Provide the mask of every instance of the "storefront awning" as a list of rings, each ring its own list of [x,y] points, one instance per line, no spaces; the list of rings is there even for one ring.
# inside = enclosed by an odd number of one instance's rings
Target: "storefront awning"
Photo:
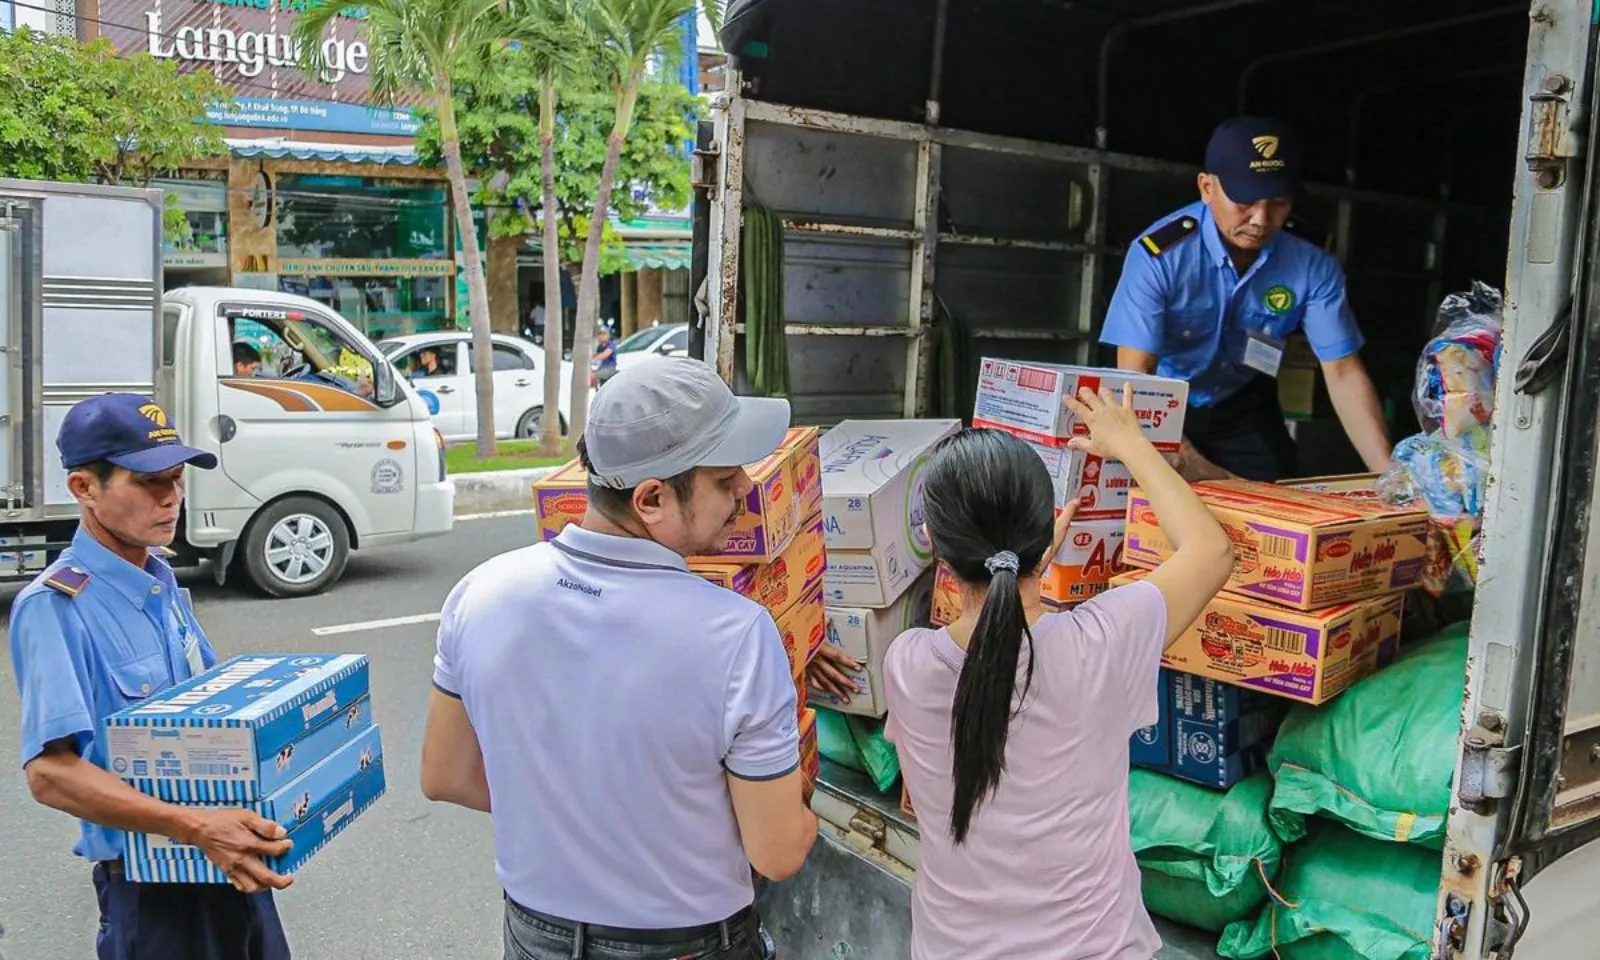
[[[418,165],[419,159],[414,150],[401,151],[388,148],[366,148],[354,145],[332,145],[315,147],[307,145],[269,144],[230,140],[229,145],[234,156],[248,158],[288,159],[306,161],[339,162],[365,164],[396,164],[410,166]]]
[[[625,251],[631,265],[635,270],[646,269],[686,270],[691,268],[692,242],[644,243],[629,242],[625,244]]]

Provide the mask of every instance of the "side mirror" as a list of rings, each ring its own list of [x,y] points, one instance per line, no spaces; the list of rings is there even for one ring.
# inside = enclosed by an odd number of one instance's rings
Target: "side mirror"
[[[392,406],[398,402],[401,396],[396,382],[394,368],[386,358],[373,363],[374,375],[374,400],[380,406],[385,407]]]

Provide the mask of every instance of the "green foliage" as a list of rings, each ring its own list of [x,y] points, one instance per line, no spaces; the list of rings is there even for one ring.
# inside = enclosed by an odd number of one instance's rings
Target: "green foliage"
[[[457,119],[465,167],[484,184],[477,198],[491,213],[492,236],[534,235],[539,233],[542,201],[539,119],[539,76],[534,58],[510,51],[498,58],[496,75],[476,83],[456,83]],[[689,163],[681,148],[694,134],[698,101],[676,82],[647,82],[641,86],[634,122],[619,160],[611,206],[614,216],[626,221],[642,215],[651,204],[671,210],[689,202]],[[563,265],[581,262],[615,117],[615,94],[597,82],[568,78],[558,91],[555,146],[557,218]],[[418,111],[424,123],[416,141],[424,162],[437,163],[441,155],[440,128],[432,111]],[[601,274],[615,273],[627,266],[622,244],[608,222],[603,239]]]
[[[225,153],[221,129],[207,121],[206,106],[231,103],[231,94],[208,73],[179,74],[175,64],[141,54],[119,57],[105,38],[83,45],[72,39],[42,35],[25,29],[0,35],[0,176],[74,182],[101,181],[116,184],[147,185],[153,178],[204,157]]]

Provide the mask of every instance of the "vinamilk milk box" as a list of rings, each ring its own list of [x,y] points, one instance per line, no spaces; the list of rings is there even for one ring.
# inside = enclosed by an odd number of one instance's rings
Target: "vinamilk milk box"
[[[387,790],[379,728],[373,725],[365,734],[351,741],[273,798],[271,803],[257,806],[258,810],[270,808],[270,816],[285,825],[292,848],[286,853],[265,859],[269,870],[284,875],[294,874],[338,835],[369,810]],[[227,876],[197,848],[172,843],[166,838],[132,834],[125,862],[125,873],[131,882],[229,884]],[[135,853],[142,847],[135,837],[144,836],[142,856]]]
[[[108,717],[104,723],[110,771],[140,791],[167,801],[191,803],[257,801],[305,772],[372,724],[368,658],[358,654],[254,654],[234,657],[189,680],[159,692]]]

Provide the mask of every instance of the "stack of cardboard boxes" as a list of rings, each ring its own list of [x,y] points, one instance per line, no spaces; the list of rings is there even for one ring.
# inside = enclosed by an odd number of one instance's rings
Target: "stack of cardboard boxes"
[[[1417,584],[1425,551],[1426,515],[1390,507],[1363,492],[1372,478],[1352,481],[1317,480],[1276,484],[1234,481],[1195,484],[1194,488],[1235,544],[1235,567],[1223,591],[1166,653],[1162,662],[1169,668],[1161,721],[1133,739],[1135,762],[1222,789],[1260,768],[1288,701],[1322,704],[1394,659],[1399,647],[1404,592]],[[1136,582],[1173,553],[1147,498],[1137,489],[1129,498],[1125,560],[1136,569],[1114,576],[1113,584]]]
[[[823,575],[828,564],[825,547],[818,430],[814,427],[790,428],[781,447],[764,460],[745,466],[754,484],[728,544],[718,556],[690,558],[689,569],[705,579],[739,593],[765,606],[773,616],[789,656],[799,702],[803,765],[814,777],[820,766],[814,714],[806,704],[805,668],[824,641],[826,630],[823,600]],[[587,472],[574,460],[534,485],[533,495],[537,526],[542,539],[551,540],[567,525],[581,520],[587,507]]]
[[[373,720],[367,657],[356,654],[243,655],[110,716],[104,724],[110,770],[137,790],[170,802],[199,807],[249,809],[282,825],[294,847],[285,854],[267,859],[266,866],[279,874],[291,875],[368,809],[386,790],[380,730]],[[197,848],[157,835],[126,831],[125,875],[134,882],[230,883],[228,877]]]
[[[864,665],[852,678],[859,691],[846,701],[813,689],[809,697],[812,705],[870,717],[882,717],[886,712],[882,673],[883,658],[892,640],[905,630],[925,623],[931,605],[932,577],[927,573],[933,552],[922,522],[922,489],[924,469],[937,443],[961,429],[959,420],[845,420],[824,435],[821,443],[823,511],[828,563],[824,579],[827,608],[827,640]]]
[[[1120,398],[1125,384],[1133,386],[1133,407],[1152,443],[1163,452],[1177,452],[1181,442],[1189,386],[1183,381],[1097,368],[1018,362],[989,358],[982,360],[972,426],[1002,430],[1026,441],[1041,455],[1054,483],[1056,509],[1074,500],[1080,505],[1069,536],[1047,569],[1041,586],[1044,602],[1065,610],[1106,590],[1113,574],[1121,569],[1128,495],[1134,484],[1125,464],[1069,449],[1071,438],[1087,436],[1087,428],[1064,404],[1065,397],[1077,397],[1081,389],[1108,390]],[[950,571],[940,564],[935,591],[934,622],[947,623],[959,615],[959,590]]]

